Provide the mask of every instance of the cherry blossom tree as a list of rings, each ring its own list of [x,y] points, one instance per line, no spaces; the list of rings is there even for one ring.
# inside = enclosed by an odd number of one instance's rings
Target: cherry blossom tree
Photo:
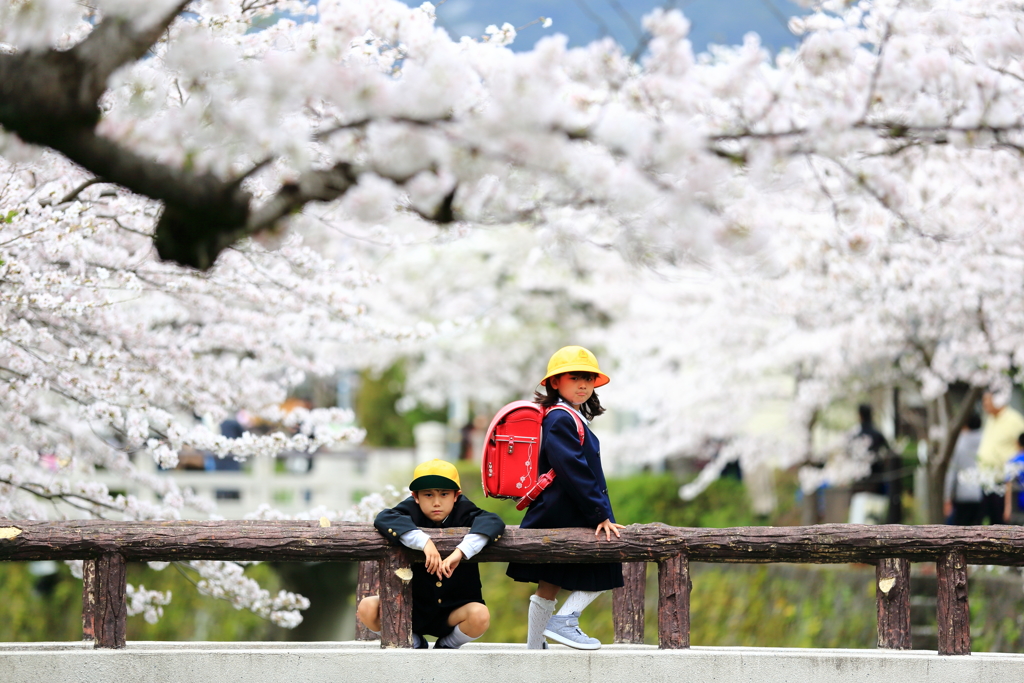
[[[1024,93],[1019,3],[987,0],[822,2],[791,26],[804,37],[799,49],[771,57],[752,34],[744,44],[694,56],[681,12],[655,12],[647,18],[648,51],[637,64],[609,40],[570,50],[562,36],[545,36],[529,52],[511,53],[512,26],[492,27],[482,40],[453,41],[434,24],[431,4],[414,9],[390,0],[244,1],[11,0],[0,4],[0,252],[2,270],[0,515],[43,516],[51,500],[97,516],[174,517],[186,506],[209,511],[209,504],[135,470],[132,458],[151,457],[168,466],[185,445],[243,458],[359,438],[348,416],[332,410],[280,414],[274,406],[305,376],[416,354],[412,390],[435,399],[451,385],[494,404],[569,336],[598,348],[617,373],[618,399],[640,416],[633,448],[662,454],[737,435],[758,400],[794,397],[794,424],[805,430],[816,413],[851,393],[886,383],[911,382],[933,406],[933,473],[939,481],[963,415],[950,387],[1014,380],[1022,321],[1019,187]],[[288,423],[297,433],[227,440],[190,421],[193,414],[220,416],[241,408]],[[267,598],[224,566],[203,569],[244,604],[293,624],[300,597]],[[87,478],[99,466],[158,490],[158,505],[113,496]],[[732,440],[733,456],[805,458],[807,451],[750,437]],[[137,592],[134,608],[154,614],[160,598]]]
[[[651,206],[672,205],[687,221],[668,223],[652,209],[621,245],[617,229],[601,234],[607,223],[587,223],[577,212],[570,226],[544,220],[533,232],[541,240],[555,234],[545,253],[567,260],[561,276],[533,269],[545,285],[523,284],[519,294],[577,289],[561,303],[597,302],[589,315],[546,337],[526,332],[535,343],[526,352],[495,343],[528,328],[514,310],[546,311],[543,297],[520,299],[502,309],[510,323],[496,335],[453,333],[450,356],[428,351],[424,385],[433,391],[449,377],[470,385],[473,373],[503,380],[483,389],[487,400],[544,355],[564,331],[605,346],[629,385],[618,395],[641,413],[645,428],[632,443],[656,457],[736,434],[759,402],[795,396],[793,430],[806,431],[826,407],[875,387],[901,385],[923,395],[928,407],[929,468],[933,489],[940,481],[960,427],[982,386],[1009,383],[1017,361],[1020,277],[1017,192],[1020,169],[1021,93],[1019,7],[1006,3],[820,3],[820,11],[792,25],[807,36],[799,50],[770,61],[755,39],[695,60],[685,43],[686,23],[678,14],[655,14],[647,20],[654,39],[642,69],[631,73],[576,138],[608,148],[669,191],[650,194]],[[589,252],[583,262],[593,277],[572,275],[573,253],[592,245],[613,250],[627,260],[656,265],[657,275],[643,287],[607,259]],[[816,456],[810,443],[804,448],[757,439],[736,440],[726,456],[772,457],[784,465]],[[509,298],[509,264],[494,254],[527,254],[494,245],[489,275],[460,291],[476,293],[465,309],[494,304],[485,296],[500,272]],[[673,168],[656,164],[675,134],[691,136]],[[448,273],[469,261],[437,257],[437,273]],[[665,391],[637,378],[678,377]],[[857,476],[858,468],[842,467],[842,478]],[[958,401],[961,383],[971,389]]]
[[[154,203],[98,183],[83,189],[83,173],[49,152],[27,166],[0,161],[0,198],[6,222],[0,226],[3,328],[0,338],[0,428],[4,445],[0,465],[0,516],[40,518],[52,513],[135,519],[162,519],[215,512],[213,503],[176,486],[173,479],[137,467],[138,458],[152,458],[163,468],[173,467],[183,446],[199,449],[227,458],[269,457],[283,450],[312,451],[362,437],[348,412],[335,409],[280,411],[288,390],[308,375],[331,374],[345,356],[370,339],[381,341],[389,332],[369,326],[360,314],[357,291],[369,277],[348,265],[328,261],[292,237],[272,252],[254,243],[234,245],[209,272],[187,269],[155,259],[151,235]],[[223,565],[193,562],[210,593],[229,596],[282,624],[295,623],[301,598],[285,595],[272,600]],[[294,430],[228,440],[191,416],[209,416],[215,423],[241,409]],[[111,493],[93,478],[98,467],[155,492],[157,503]],[[153,592],[133,594],[133,604]]]

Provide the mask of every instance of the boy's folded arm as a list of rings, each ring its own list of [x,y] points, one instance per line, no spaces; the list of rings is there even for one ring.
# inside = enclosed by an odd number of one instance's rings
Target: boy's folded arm
[[[411,549],[422,551],[430,539],[429,535],[420,529],[416,528],[402,534],[399,538],[402,544]]]
[[[394,508],[382,510],[376,517],[374,521],[374,527],[391,542],[397,542],[402,535],[417,528],[408,510],[402,508],[404,503]]]
[[[465,559],[470,559],[481,551],[491,539],[484,534],[471,532],[466,534],[462,541],[458,544],[457,548],[461,551]]]

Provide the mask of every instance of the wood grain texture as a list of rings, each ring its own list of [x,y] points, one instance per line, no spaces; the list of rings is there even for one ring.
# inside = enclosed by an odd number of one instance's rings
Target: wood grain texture
[[[642,562],[628,562],[623,564],[624,586],[613,590],[613,609],[614,643],[643,644],[645,635],[645,596],[647,569],[647,564]]]
[[[911,649],[910,578],[910,562],[904,558],[888,558],[879,561],[876,565],[877,644],[878,649]]]
[[[970,628],[966,563],[964,553],[960,551],[951,551],[939,560],[936,565],[938,587],[937,606],[938,655],[969,655],[971,651]]]
[[[689,647],[689,561],[728,562],[875,563],[881,579],[896,578],[891,594],[879,599],[879,647],[910,648],[899,578],[903,568],[890,562],[937,562],[939,577],[939,649],[941,654],[969,654],[970,646],[966,564],[1024,565],[1024,526],[957,527],[942,525],[820,525],[799,527],[679,528],[658,523],[624,527],[621,538],[597,541],[591,529],[523,529],[512,527],[470,561],[569,562],[659,562],[659,643],[666,648]],[[83,635],[89,637],[87,602],[93,600],[92,631],[98,647],[124,647],[124,562],[173,560],[381,561],[379,573],[382,616],[390,615],[384,627],[383,647],[411,647],[411,598],[408,586],[394,572],[424,558],[421,553],[390,548],[371,524],[341,523],[322,528],[317,521],[170,521],[114,522],[103,520],[33,521],[0,519],[0,527],[16,527],[18,533],[0,539],[0,560],[96,560],[96,588],[83,597]],[[442,556],[451,553],[469,529],[426,529]],[[617,622],[616,638],[642,638],[642,630]]]
[[[82,617],[83,641],[95,641],[95,618],[97,599],[97,559],[83,561]]]
[[[0,521],[0,526],[9,525],[21,528],[23,533],[10,541],[0,541],[0,560],[67,559],[91,559],[110,552],[117,552],[130,561],[168,561],[200,559],[306,561],[331,560],[355,561],[381,558],[388,544],[371,525],[335,523],[328,527],[319,527],[319,520],[281,521],[246,520],[113,522],[102,520],[73,520],[57,522]]]
[[[1024,526],[959,527],[942,525],[821,525],[796,527],[681,528],[658,524],[626,526],[620,539],[596,540],[591,529],[522,529],[513,526],[470,561],[570,562],[657,561],[685,552],[692,562],[748,562],[873,563],[891,557],[901,557],[913,562],[936,561],[954,549],[962,552],[968,564],[1024,565]],[[23,532],[11,540],[0,540],[0,560],[88,559],[116,551],[130,561],[167,561],[196,559],[306,561],[330,560],[353,561],[381,559],[388,545],[371,525],[336,523],[324,529],[315,521],[225,521],[111,522],[100,520],[41,522],[0,520],[0,526],[17,526]],[[467,528],[426,529],[443,555],[451,552],[467,532]]]
[[[356,605],[365,597],[379,595],[380,588],[379,573],[379,561],[361,561],[359,565],[356,592]],[[380,639],[379,635],[372,632],[364,626],[357,616],[356,621],[356,641],[371,641]]]
[[[120,649],[125,648],[127,611],[126,598],[126,563],[124,558],[115,552],[100,556],[96,563],[96,601],[94,621],[95,648]]]
[[[689,561],[684,553],[659,561],[659,599],[658,603],[659,649],[685,649],[690,647],[690,618],[689,609],[691,584],[689,574]]]
[[[381,617],[381,648],[412,648],[412,615],[411,562],[408,554],[404,548],[393,547],[388,549],[384,559],[379,562],[380,609]]]

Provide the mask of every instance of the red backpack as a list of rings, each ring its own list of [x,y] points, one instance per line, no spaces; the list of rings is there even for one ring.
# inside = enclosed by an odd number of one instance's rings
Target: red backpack
[[[584,442],[585,432],[582,420],[574,411],[563,405],[555,405],[547,408],[529,401],[515,401],[504,406],[494,417],[485,436],[481,462],[483,491],[486,497],[519,499],[516,507],[520,510],[524,509],[549,485],[556,475],[553,469],[542,475],[538,471],[543,419],[550,410],[561,409],[571,414],[576,424],[581,446]]]

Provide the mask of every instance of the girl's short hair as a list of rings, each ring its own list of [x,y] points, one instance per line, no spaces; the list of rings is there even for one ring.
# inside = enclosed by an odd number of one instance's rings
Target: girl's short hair
[[[570,373],[562,373],[553,376],[547,379],[543,386],[545,392],[535,391],[534,398],[534,402],[545,407],[549,407],[558,403],[561,397],[556,389],[552,388],[552,381],[566,374],[581,375],[587,374],[597,378],[595,373],[572,372]],[[595,391],[587,401],[579,406],[579,410],[587,420],[591,420],[605,412]]]

